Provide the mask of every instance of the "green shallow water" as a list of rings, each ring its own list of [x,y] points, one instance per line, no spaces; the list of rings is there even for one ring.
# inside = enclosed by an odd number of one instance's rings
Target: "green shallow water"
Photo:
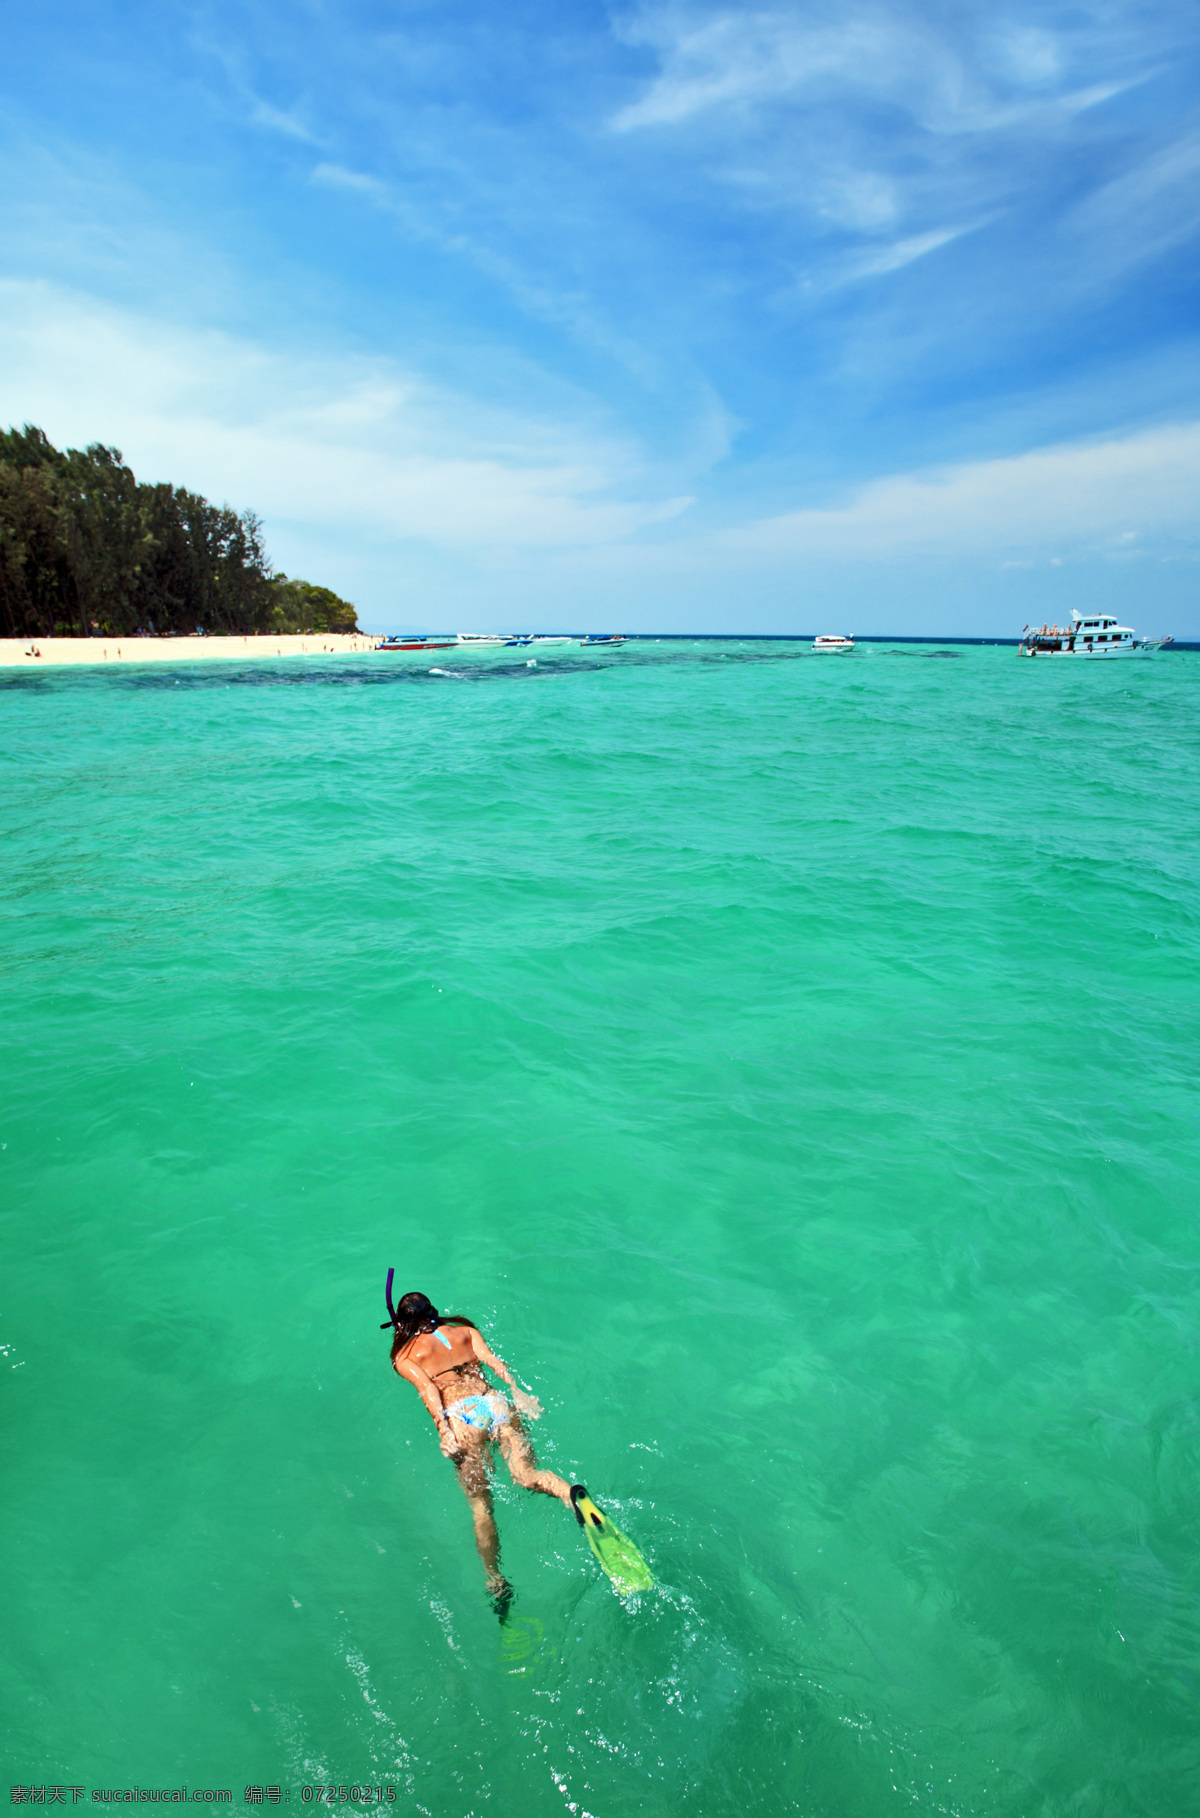
[[[403,1814],[865,1818],[910,1810],[1007,1818],[1182,1813],[1200,1804],[1198,1040],[1196,655],[1109,666],[1024,665],[1011,650],[874,647],[849,658],[738,644],[635,644],[604,660],[451,658],[444,676],[398,658],[8,676],[0,686],[4,950],[1,1369],[6,1412],[3,1698],[10,1783],[225,1787],[394,1784]],[[504,1639],[484,1600],[465,1506],[415,1396],[388,1372],[382,1289],[387,1265],[444,1307],[470,1313],[547,1406],[535,1436],[543,1461],[587,1486],[649,1557],[660,1588],[622,1605],[560,1507],[499,1482],[498,1513],[519,1622]]]

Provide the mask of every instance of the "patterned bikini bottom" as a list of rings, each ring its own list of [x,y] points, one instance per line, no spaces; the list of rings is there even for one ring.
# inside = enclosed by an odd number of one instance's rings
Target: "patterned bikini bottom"
[[[445,1410],[448,1417],[460,1421],[468,1427],[485,1432],[490,1437],[494,1437],[496,1433],[512,1416],[512,1408],[503,1396],[494,1393],[486,1395],[473,1394],[448,1405]]]

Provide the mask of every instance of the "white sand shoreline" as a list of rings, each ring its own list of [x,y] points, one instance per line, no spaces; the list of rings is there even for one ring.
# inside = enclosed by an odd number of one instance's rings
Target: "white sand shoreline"
[[[60,664],[143,663],[230,660],[371,653],[381,639],[373,634],[317,633],[313,634],[274,634],[255,636],[45,638],[39,639],[0,639],[0,667],[42,668]]]

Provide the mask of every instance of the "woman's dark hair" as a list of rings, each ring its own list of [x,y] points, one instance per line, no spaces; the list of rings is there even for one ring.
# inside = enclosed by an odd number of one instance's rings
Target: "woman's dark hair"
[[[424,1293],[412,1291],[400,1297],[394,1308],[394,1333],[391,1351],[392,1361],[419,1334],[432,1331],[442,1325],[459,1325],[474,1326],[473,1322],[463,1316],[453,1315],[441,1315]]]

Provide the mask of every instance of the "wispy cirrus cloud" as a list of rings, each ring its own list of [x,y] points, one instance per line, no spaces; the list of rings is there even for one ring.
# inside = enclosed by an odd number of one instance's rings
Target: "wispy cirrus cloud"
[[[876,4],[853,11],[833,10],[823,19],[811,9],[734,10],[646,7],[624,26],[628,41],[656,50],[661,68],[640,97],[618,110],[611,123],[618,132],[680,125],[720,109],[743,114],[788,102],[826,107],[837,92],[890,99],[928,131],[948,134],[990,131],[1095,106],[1142,77],[1126,70],[1119,79],[1073,85],[1067,43],[1045,28],[998,22],[988,34],[972,33],[963,18],[910,6]]]
[[[870,72],[884,70],[893,33],[863,20],[847,20],[837,25],[812,28],[785,14],[765,12],[728,12],[690,17],[678,10],[646,10],[625,28],[628,41],[656,50],[662,66],[641,97],[618,110],[611,121],[616,131],[679,125],[709,111],[759,105],[795,94],[806,86],[855,73],[859,84],[870,81]]]
[[[313,168],[310,178],[314,183],[335,190],[348,191],[364,197],[381,206],[390,205],[391,197],[388,186],[378,178],[333,162],[322,161]]]
[[[971,229],[964,227],[949,227],[913,235],[862,255],[851,265],[848,275],[855,277],[881,275],[899,270],[948,244]]]
[[[450,228],[439,211],[417,205],[399,184],[334,163],[321,161],[311,172],[311,181],[317,186],[356,197],[387,215],[404,235],[435,246],[458,262],[469,265],[495,283],[527,316],[567,331],[576,341],[601,351],[635,375],[653,384],[655,362],[635,337],[620,332],[601,300],[581,285],[555,282],[552,272],[540,274],[485,231],[456,222]]]
[[[1097,188],[1070,211],[1063,225],[1072,251],[1085,243],[1094,256],[1088,262],[1089,282],[1145,262],[1200,235],[1200,132],[1191,131],[1171,140]]]
[[[991,320],[986,341],[1000,349],[1025,318],[1069,314],[1090,284],[1110,288],[1147,261],[1200,233],[1193,140],[1170,135],[1171,109],[1157,119],[1144,106],[1110,126],[1112,108],[1144,83],[1163,79],[1178,51],[1195,50],[1196,34],[1167,7],[1108,6],[1050,20],[1020,0],[990,11],[905,0],[869,0],[846,8],[778,3],[739,10],[703,0],[651,0],[623,17],[622,35],[653,64],[608,122],[619,139],[653,142],[658,156],[689,163],[710,192],[772,223],[776,251],[796,280],[771,292],[775,301],[831,309],[839,293],[870,279],[881,293],[900,274],[930,320]],[[988,228],[994,253],[971,249],[967,296],[954,306],[960,243]],[[906,276],[936,252],[938,278],[915,283]],[[908,360],[923,337],[909,329],[894,353]]]
[[[986,224],[978,223],[940,228],[871,246],[849,254],[840,260],[827,260],[813,273],[804,275],[797,288],[802,292],[820,290],[830,292],[855,283],[899,271]]]
[[[250,118],[254,124],[307,144],[317,145],[321,143],[320,137],[297,112],[277,107],[259,97],[251,95],[248,100]]]

